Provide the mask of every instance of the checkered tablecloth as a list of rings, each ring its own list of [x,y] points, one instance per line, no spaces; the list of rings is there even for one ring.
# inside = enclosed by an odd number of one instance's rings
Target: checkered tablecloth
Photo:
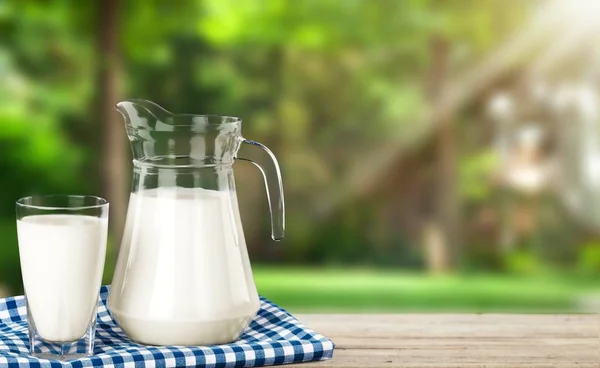
[[[300,322],[287,312],[265,298],[261,298],[261,310],[238,341],[230,344],[203,347],[157,346],[140,345],[130,340],[115,323],[106,308],[107,287],[102,287],[101,292],[101,300],[98,310],[98,323],[96,333],[94,356],[65,362],[35,358],[28,355],[29,343],[25,301],[23,296],[0,299],[0,367],[154,367],[254,367],[331,359],[333,353],[334,345],[332,341],[303,326]]]

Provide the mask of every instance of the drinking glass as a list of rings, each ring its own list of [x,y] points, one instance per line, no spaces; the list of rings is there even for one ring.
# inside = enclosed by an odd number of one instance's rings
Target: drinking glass
[[[17,225],[20,261],[27,308],[29,331],[30,354],[38,357],[65,360],[93,355],[97,308],[106,251],[109,203],[104,199],[92,196],[50,195],[48,196],[32,196],[19,199],[16,204]]]

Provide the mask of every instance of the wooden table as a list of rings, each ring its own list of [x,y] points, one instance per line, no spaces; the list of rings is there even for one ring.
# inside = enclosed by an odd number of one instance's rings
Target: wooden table
[[[491,314],[414,314],[392,315],[386,314],[354,315],[298,314],[297,318],[309,327],[330,338],[336,343],[334,358],[328,361],[298,365],[294,367],[489,367],[600,367],[600,317],[596,315],[513,315]]]

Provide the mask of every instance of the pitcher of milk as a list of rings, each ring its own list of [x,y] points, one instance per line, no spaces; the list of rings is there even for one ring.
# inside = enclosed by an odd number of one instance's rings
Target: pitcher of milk
[[[242,144],[250,145],[249,153],[259,153],[270,159],[266,167],[256,164],[264,176],[271,213],[272,238],[282,240],[284,232],[284,200],[280,170],[275,156],[262,144],[243,138],[241,134],[241,120],[235,117],[210,115],[172,114],[154,103],[142,100],[129,100],[117,103],[117,110],[124,116],[127,133],[133,153],[133,181],[124,234],[108,300],[109,310],[125,333],[136,342],[154,345],[210,345],[230,342],[237,339],[259,310],[259,297],[254,283],[239,213],[232,165],[236,159],[249,160],[236,155]]]

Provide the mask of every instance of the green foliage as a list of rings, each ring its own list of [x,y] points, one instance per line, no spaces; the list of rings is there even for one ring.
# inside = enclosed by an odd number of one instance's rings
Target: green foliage
[[[523,275],[539,275],[543,273],[547,270],[542,261],[535,254],[530,251],[513,251],[505,257],[505,269],[512,274]]]
[[[487,151],[482,153],[470,155],[461,160],[459,169],[460,185],[459,191],[462,197],[470,201],[480,202],[491,197],[491,194],[494,189],[490,184],[493,172],[498,169],[498,161],[496,153],[491,151]]]
[[[578,261],[578,269],[582,274],[587,275],[596,276],[600,275],[600,242],[596,241],[594,242],[590,242],[584,245],[579,252]]]

